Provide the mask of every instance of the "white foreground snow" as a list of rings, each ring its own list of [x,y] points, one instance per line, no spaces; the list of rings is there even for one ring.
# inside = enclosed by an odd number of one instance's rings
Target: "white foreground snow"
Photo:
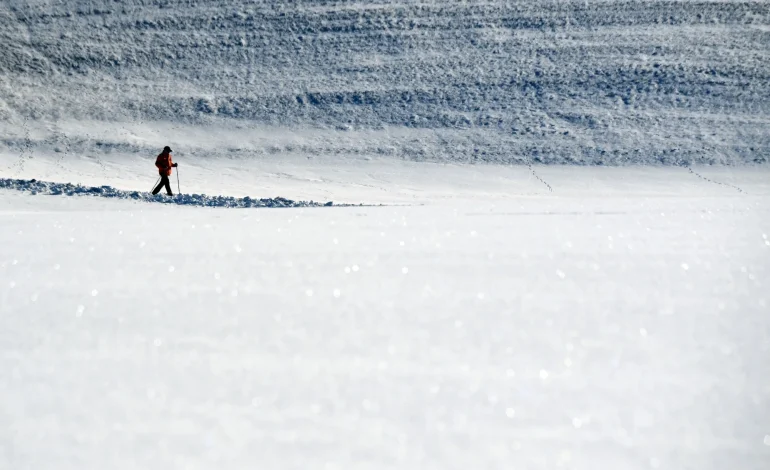
[[[93,197],[36,195],[0,189],[0,469],[324,468],[497,469],[766,469],[770,460],[770,278],[770,171],[766,168],[694,168],[702,176],[735,185],[745,192],[699,179],[683,168],[534,168],[554,189],[553,194],[524,167],[466,167],[375,161],[339,165],[267,163],[232,162],[233,170],[207,171],[204,162],[178,159],[189,191],[245,196],[402,204],[383,207],[268,209],[195,208]],[[99,166],[85,161],[52,172],[50,179],[137,189],[142,163],[114,167],[126,180],[100,181]],[[53,163],[39,158],[21,174],[0,173],[0,177],[27,177]]]

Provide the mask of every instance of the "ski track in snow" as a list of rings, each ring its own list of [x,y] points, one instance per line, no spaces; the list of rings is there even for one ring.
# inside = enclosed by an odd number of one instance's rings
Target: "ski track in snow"
[[[550,184],[549,184],[537,174],[531,164],[527,164],[527,166],[531,172],[534,177],[536,178],[548,188],[549,192],[553,192],[553,189]]]
[[[688,167],[688,171],[692,174],[696,176],[701,179],[711,183],[728,187],[732,188],[736,190],[741,193],[745,193],[745,191],[739,187],[728,183],[721,182],[705,177],[697,172],[696,172],[690,167]]]
[[[246,208],[281,208],[304,207],[330,207],[336,205],[332,202],[295,201],[279,197],[256,199],[249,197],[239,198],[224,196],[209,196],[201,194],[179,194],[170,197],[160,194],[154,195],[144,192],[119,190],[109,186],[91,187],[76,185],[69,183],[58,183],[33,180],[10,179],[2,178],[0,182],[0,188],[16,190],[33,194],[77,196],[92,196],[117,199],[123,199],[156,203],[203,207]],[[359,207],[364,205],[339,204],[335,206],[352,206]]]

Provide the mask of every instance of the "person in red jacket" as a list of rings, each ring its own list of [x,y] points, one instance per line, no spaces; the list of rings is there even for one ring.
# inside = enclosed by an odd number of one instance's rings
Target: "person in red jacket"
[[[157,194],[161,189],[164,185],[168,196],[173,196],[173,194],[170,185],[169,177],[172,173],[172,167],[176,167],[179,165],[172,162],[171,150],[169,146],[165,146],[162,153],[157,156],[155,164],[159,171],[161,179],[158,185],[152,192],[153,195]]]

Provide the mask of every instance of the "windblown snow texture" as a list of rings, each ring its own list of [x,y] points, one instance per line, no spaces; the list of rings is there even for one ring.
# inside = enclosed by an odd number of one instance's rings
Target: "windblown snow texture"
[[[643,2],[602,0],[453,2],[296,0],[283,2],[158,0],[29,2],[13,1],[0,3],[0,120],[16,126],[15,136],[7,134],[1,143],[10,151],[24,145],[23,119],[49,124],[49,135],[38,135],[32,147],[46,141],[66,142],[56,123],[77,120],[219,124],[281,129],[299,135],[327,129],[350,133],[349,140],[308,139],[300,143],[260,142],[250,153],[371,154],[419,160],[610,164],[767,162],[770,155],[770,7],[766,1],[652,0]],[[125,144],[117,134],[92,146],[97,149]],[[231,141],[223,151],[239,151],[241,143]],[[155,151],[132,142],[134,152]]]
[[[179,194],[172,197],[161,195],[153,195],[149,193],[133,191],[123,191],[109,186],[89,187],[64,183],[56,183],[33,180],[5,179],[0,179],[0,189],[11,189],[35,194],[76,196],[93,196],[109,198],[128,199],[140,201],[191,206],[209,207],[248,208],[254,207],[261,208],[318,207],[325,206],[332,206],[333,202],[321,203],[310,201],[295,201],[279,197],[273,198],[254,199],[249,197],[240,198],[221,196],[210,196],[198,194]]]

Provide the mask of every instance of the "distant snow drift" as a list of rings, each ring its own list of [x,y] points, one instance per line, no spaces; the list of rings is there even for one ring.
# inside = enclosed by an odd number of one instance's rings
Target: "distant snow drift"
[[[54,183],[34,180],[0,179],[0,189],[12,189],[35,194],[76,196],[94,196],[110,198],[126,199],[150,202],[191,206],[211,207],[248,208],[254,207],[261,208],[318,207],[325,206],[333,206],[332,202],[322,203],[311,201],[295,201],[282,198],[253,199],[249,197],[239,198],[220,196],[211,196],[196,194],[178,194],[174,196],[154,195],[144,192],[119,190],[109,186],[89,187],[64,183]]]
[[[335,155],[350,154],[389,156],[414,160],[615,164],[738,163],[770,160],[770,12],[766,2],[680,1],[617,2],[600,0],[546,2],[522,1],[456,2],[445,1],[255,2],[244,0],[210,2],[125,0],[95,0],[87,2],[3,2],[0,6],[0,121],[0,154],[70,144],[67,124],[76,121],[105,121],[152,127],[158,122],[283,130],[254,141],[234,140],[217,149],[218,154],[244,151],[256,155],[294,153]],[[77,145],[85,150],[144,152],[154,148],[144,135],[115,134],[100,139],[86,133]],[[347,135],[339,140],[317,137],[325,129]]]

